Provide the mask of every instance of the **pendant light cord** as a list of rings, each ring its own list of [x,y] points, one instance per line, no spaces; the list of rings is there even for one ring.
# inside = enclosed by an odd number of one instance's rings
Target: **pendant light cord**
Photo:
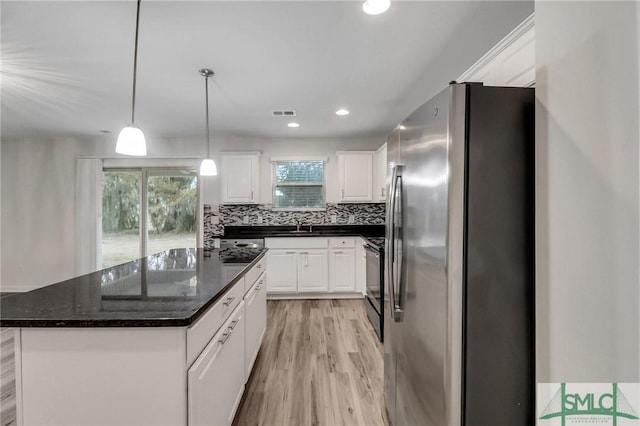
[[[138,46],[139,21],[141,0],[137,0],[137,13],[136,20],[135,39],[134,58],[133,77],[132,105],[131,122],[134,123],[136,94],[136,88],[137,68]]]
[[[208,85],[208,81],[209,75],[205,76],[206,105],[206,123],[207,145],[207,158],[211,158],[210,151],[210,145],[209,124],[209,106]]]

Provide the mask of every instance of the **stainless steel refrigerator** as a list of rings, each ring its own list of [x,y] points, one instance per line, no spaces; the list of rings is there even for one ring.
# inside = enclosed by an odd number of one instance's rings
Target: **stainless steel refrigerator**
[[[393,426],[521,426],[534,424],[535,367],[534,328],[534,90],[526,88],[487,87],[480,84],[457,84],[453,83],[418,109],[399,125],[388,138],[389,196],[387,203],[386,280],[384,336],[385,402]]]

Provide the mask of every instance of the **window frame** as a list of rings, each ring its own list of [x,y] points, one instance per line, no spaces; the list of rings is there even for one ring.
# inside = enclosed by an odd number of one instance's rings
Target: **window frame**
[[[327,186],[326,182],[328,177],[326,175],[327,157],[272,157],[270,160],[271,188],[272,206],[271,211],[286,211],[290,212],[301,211],[326,211],[327,202],[326,198]],[[322,180],[321,184],[312,183],[278,184],[276,181],[275,170],[277,163],[293,163],[295,162],[322,162]],[[279,187],[303,187],[305,186],[314,187],[321,186],[322,200],[323,207],[275,207],[276,191]]]
[[[141,180],[140,185],[140,203],[141,209],[139,223],[139,232],[140,244],[139,259],[148,256],[148,201],[147,197],[149,175],[154,176],[154,171],[187,170],[194,172],[197,178],[196,191],[196,210],[195,214],[196,228],[195,232],[196,240],[196,248],[203,247],[203,240],[202,205],[203,181],[198,172],[198,168],[195,164],[170,162],[166,163],[162,162],[141,166],[134,164],[133,165],[116,161],[111,162],[105,161],[102,166],[101,175],[105,172],[140,172]],[[100,226],[97,243],[100,247],[102,243],[102,226]],[[98,260],[100,269],[106,268],[102,264],[102,254],[101,252]],[[101,207],[102,204],[102,184],[100,184],[101,197],[99,201]]]

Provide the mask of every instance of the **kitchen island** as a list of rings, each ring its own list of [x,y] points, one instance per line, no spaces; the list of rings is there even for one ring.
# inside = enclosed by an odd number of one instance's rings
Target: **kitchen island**
[[[0,326],[14,328],[16,344],[16,376],[18,424],[111,425],[168,425],[231,424],[259,349],[266,324],[265,249],[226,249],[206,251],[201,249],[172,249],[161,253],[29,292],[12,295],[1,300]]]

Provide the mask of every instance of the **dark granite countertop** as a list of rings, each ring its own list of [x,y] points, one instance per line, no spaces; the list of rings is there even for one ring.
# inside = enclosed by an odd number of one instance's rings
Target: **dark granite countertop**
[[[28,292],[9,295],[0,299],[0,326],[5,327],[161,327],[190,325],[238,281],[243,273],[226,278],[228,274],[225,268],[251,267],[266,253],[266,249],[229,248],[206,251],[202,249],[173,249],[130,262]]]
[[[343,236],[361,236],[366,238],[373,237],[383,237],[385,232],[385,225],[381,224],[377,225],[314,225],[304,224],[300,226],[301,232],[296,232],[296,225],[262,226],[225,226],[224,231],[224,238],[252,238],[275,237],[288,237]]]

